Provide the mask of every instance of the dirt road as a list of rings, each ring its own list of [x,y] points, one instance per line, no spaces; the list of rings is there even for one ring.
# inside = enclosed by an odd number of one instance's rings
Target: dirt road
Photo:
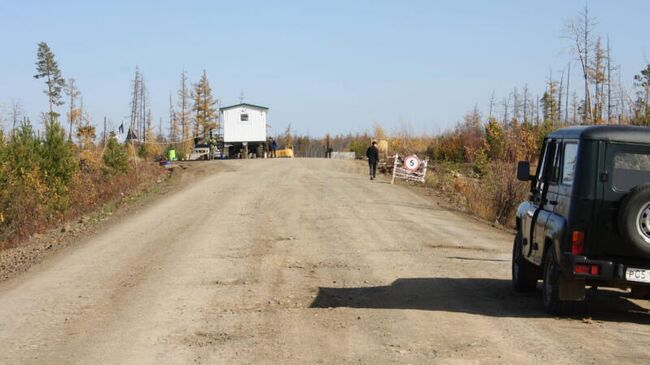
[[[221,172],[202,178],[38,265],[26,273],[0,284],[0,363],[134,363],[369,363],[648,363],[649,302],[627,300],[614,291],[594,293],[583,315],[569,319],[552,318],[540,310],[539,294],[522,295],[512,292],[509,280],[511,234],[494,229],[471,218],[439,208],[434,201],[404,187],[388,185],[385,181],[367,181],[363,166],[355,162],[295,159],[216,162],[223,165]]]

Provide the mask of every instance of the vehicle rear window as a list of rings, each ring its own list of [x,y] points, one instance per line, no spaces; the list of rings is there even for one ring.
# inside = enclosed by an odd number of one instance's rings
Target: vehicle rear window
[[[613,186],[616,191],[628,191],[634,187],[645,183],[650,182],[650,154],[626,152],[620,152],[615,153],[614,158]]]

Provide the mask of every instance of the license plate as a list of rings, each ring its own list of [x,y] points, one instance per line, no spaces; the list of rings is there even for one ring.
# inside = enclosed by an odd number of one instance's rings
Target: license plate
[[[631,281],[637,282],[650,283],[650,270],[644,269],[631,268],[627,268],[626,271],[626,280]]]

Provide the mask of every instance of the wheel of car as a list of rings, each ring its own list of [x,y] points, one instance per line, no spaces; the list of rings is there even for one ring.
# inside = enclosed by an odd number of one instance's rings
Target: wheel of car
[[[523,257],[522,251],[523,241],[521,232],[518,231],[513,243],[512,266],[512,283],[515,290],[521,292],[535,291],[537,283],[537,268]]]
[[[636,286],[631,288],[630,298],[631,297],[637,299],[650,299],[650,287],[646,286]]]
[[[618,222],[620,233],[626,243],[637,253],[650,258],[650,184],[644,184],[633,188],[622,200],[619,211]]]
[[[549,313],[554,314],[564,314],[571,311],[573,302],[560,300],[559,293],[559,288],[561,277],[560,268],[556,260],[552,246],[547,250],[544,261],[543,280],[542,292],[544,309]]]

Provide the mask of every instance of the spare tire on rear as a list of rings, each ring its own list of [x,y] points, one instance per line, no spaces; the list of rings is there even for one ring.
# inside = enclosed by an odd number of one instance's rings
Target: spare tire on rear
[[[618,224],[620,233],[626,243],[638,254],[646,257],[650,257],[650,184],[644,184],[635,187],[622,199],[618,216]]]

